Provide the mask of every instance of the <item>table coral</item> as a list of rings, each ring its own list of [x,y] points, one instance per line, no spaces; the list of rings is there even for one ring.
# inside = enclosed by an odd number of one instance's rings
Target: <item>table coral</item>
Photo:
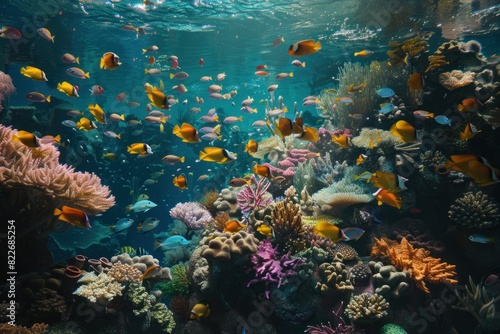
[[[450,208],[448,215],[451,221],[457,224],[472,228],[476,228],[481,229],[495,227],[500,223],[500,209],[498,206],[488,195],[484,194],[480,191],[476,193],[470,192],[465,193],[460,199],[459,197]]]
[[[388,315],[387,311],[389,308],[389,303],[381,296],[377,294],[364,293],[359,295],[354,296],[346,307],[345,312],[350,319],[354,322],[366,323],[371,324],[382,318],[386,317]]]
[[[438,258],[431,257],[429,251],[422,248],[414,248],[404,237],[400,243],[389,239],[379,239],[375,238],[375,244],[372,249],[371,254],[372,258],[384,257],[399,270],[408,270],[417,287],[427,293],[431,293],[426,285],[426,282],[433,283],[446,283],[453,284],[458,282],[453,278],[456,274],[455,270],[456,266],[443,262]]]

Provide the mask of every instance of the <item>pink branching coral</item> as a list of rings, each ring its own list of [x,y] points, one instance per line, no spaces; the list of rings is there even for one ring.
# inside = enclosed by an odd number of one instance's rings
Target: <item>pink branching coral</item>
[[[12,80],[10,76],[1,71],[0,72],[0,112],[3,110],[2,101],[13,93],[15,92],[15,88],[13,84],[12,85]]]
[[[266,239],[259,244],[257,253],[253,254],[251,258],[255,272],[255,278],[248,283],[247,286],[259,282],[265,282],[266,289],[265,294],[268,299],[270,292],[268,288],[270,283],[277,283],[277,288],[286,283],[287,277],[296,276],[298,270],[297,268],[304,264],[304,260],[300,258],[296,258],[292,259],[289,252],[282,256],[281,257],[277,249],[278,246],[273,247],[269,239]]]
[[[101,179],[93,173],[87,173],[75,172],[74,168],[67,165],[60,165],[58,161],[60,154],[56,147],[50,144],[46,144],[36,148],[30,148],[20,143],[12,142],[12,137],[17,131],[0,125],[0,190],[38,190],[52,201],[54,208],[65,205],[83,210],[88,214],[93,215],[106,211],[115,204],[115,198],[111,195],[108,187],[101,184]]]
[[[195,202],[187,202],[185,203],[178,203],[175,207],[170,210],[170,215],[171,217],[180,221],[190,230],[199,230],[205,227],[212,219],[211,214],[204,208],[199,204]]]
[[[258,182],[254,175],[252,175],[252,185],[245,185],[245,188],[237,194],[237,204],[241,209],[242,213],[247,214],[251,211],[255,209],[262,209],[268,206],[272,201],[272,197],[267,195],[266,192],[270,185],[270,181],[265,178],[261,178]]]

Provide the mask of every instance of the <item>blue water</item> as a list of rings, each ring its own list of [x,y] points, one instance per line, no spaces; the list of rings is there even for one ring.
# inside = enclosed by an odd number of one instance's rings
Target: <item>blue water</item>
[[[318,128],[324,122],[315,106],[302,106],[302,99],[339,86],[339,68],[350,61],[367,65],[374,61],[387,62],[388,42],[408,39],[422,32],[429,32],[429,56],[443,43],[452,39],[465,42],[474,39],[482,44],[482,52],[486,58],[499,54],[500,9],[496,1],[453,2],[449,1],[395,1],[382,5],[377,1],[282,0],[252,1],[224,0],[158,1],[145,5],[140,1],[102,1],[98,0],[28,1],[3,0],[0,4],[0,25],[17,28],[24,36],[18,40],[0,39],[0,70],[11,76],[17,92],[4,102],[5,108],[30,105],[36,106],[35,119],[18,119],[12,122],[3,113],[0,123],[41,136],[61,134],[60,162],[74,166],[77,171],[88,171],[98,175],[116,198],[116,205],[101,215],[90,217],[90,222],[109,226],[127,215],[138,222],[151,216],[159,218],[161,222],[158,228],[144,235],[136,233],[136,224],[123,235],[111,235],[104,244],[83,249],[61,250],[51,236],[47,241],[55,264],[83,252],[90,258],[111,257],[123,246],[142,247],[153,254],[153,234],[170,229],[174,225],[168,211],[179,202],[198,201],[207,189],[219,191],[229,186],[227,181],[250,173],[255,160],[243,151],[248,139],[262,140],[272,135],[267,128],[257,131],[251,127],[252,122],[265,119],[265,100],[271,100],[267,86],[277,84],[276,97],[281,96],[287,109],[293,110],[294,102],[298,102],[298,111],[308,115],[308,125]],[[160,78],[165,86],[165,93],[174,95],[179,102],[164,113],[171,116],[162,134],[158,125],[145,122],[134,128],[118,123],[109,122],[90,132],[77,131],[61,125],[62,120],[75,119],[65,115],[68,110],[78,109],[91,119],[86,106],[98,103],[109,117],[110,113],[124,114],[128,120],[145,118],[148,113],[145,108],[149,101],[144,91],[144,83],[160,86]],[[212,108],[217,108],[221,119],[228,116],[243,116],[243,122],[222,125],[223,141],[183,144],[172,132],[172,127],[185,117],[198,128],[205,125],[196,120]],[[497,130],[488,132],[489,136],[471,144],[474,154],[485,155],[494,166],[500,166]],[[226,164],[215,164],[198,160],[199,151],[206,146],[222,147],[238,155],[238,161]],[[287,51],[291,44],[306,39],[320,40],[322,47],[319,52],[300,58],[291,57]],[[158,206],[145,213],[126,213],[126,206],[134,203],[138,194],[147,194]],[[127,146],[138,141],[154,145],[154,156],[139,158],[127,153]],[[115,52],[123,64],[113,72],[99,69],[100,59],[105,52]],[[21,75],[20,69],[28,65],[42,69],[48,78],[47,82],[34,81]],[[221,84],[224,94],[236,89],[237,95],[227,100],[211,100],[207,88],[211,84]],[[180,69],[190,75],[184,82],[169,78],[171,64],[166,57],[177,55]],[[67,97],[55,88],[63,80],[79,87],[80,98]],[[52,96],[52,103],[33,103],[24,96],[33,91]],[[69,76],[64,71],[73,65],[90,73],[90,79],[83,80]],[[257,113],[251,115],[240,112],[241,102],[248,97],[253,98]],[[167,154],[185,156],[187,162],[170,166],[160,160]],[[181,191],[172,184],[172,179],[181,174],[188,178],[188,190]],[[34,31],[41,27],[48,28],[56,40],[52,44]],[[64,53],[70,53],[80,58],[80,63],[71,65],[59,60]],[[114,98],[121,93],[126,93],[129,101],[139,102],[140,106],[132,108]],[[152,172],[165,172],[154,185],[143,185]],[[354,53],[364,49],[375,51],[370,58],[354,58]],[[257,65],[266,65],[269,77],[261,77],[254,74]],[[92,85],[101,85],[105,91],[101,96],[89,96]],[[161,75],[153,77],[143,73],[145,68],[161,68]],[[170,88],[180,83],[185,84],[189,91],[182,95]],[[145,35],[123,29],[125,24],[143,28]],[[121,134],[121,140],[106,137],[102,133],[109,130]],[[107,152],[117,153],[119,160],[111,161],[101,156]],[[295,58],[306,62],[306,67],[298,68],[290,64]],[[292,72],[294,76],[281,80],[275,79],[275,74]],[[79,238],[73,230],[54,238]],[[159,51],[143,54],[142,49],[157,45]],[[285,42],[273,48],[273,40],[284,36]],[[489,194],[498,199],[498,185],[494,185]],[[208,83],[199,81],[199,77],[209,75],[214,79]],[[187,117],[193,107],[201,107],[201,112]],[[498,260],[495,267],[480,274],[498,273]],[[221,72],[228,76],[221,82],[214,81]],[[149,67],[148,58],[156,56],[156,63]],[[203,97],[205,104],[195,103],[195,97]],[[365,332],[378,334],[378,328],[372,327]],[[209,179],[197,181],[198,176],[209,174]],[[467,277],[468,269],[459,270],[461,277]],[[137,192],[132,192],[130,186],[135,181]],[[142,128],[142,133],[135,135],[131,132]],[[280,189],[273,196],[284,196]],[[429,333],[439,333],[438,329],[430,329]],[[430,210],[424,216],[433,217]],[[33,268],[34,273],[45,268]],[[303,323],[298,332],[305,330]]]

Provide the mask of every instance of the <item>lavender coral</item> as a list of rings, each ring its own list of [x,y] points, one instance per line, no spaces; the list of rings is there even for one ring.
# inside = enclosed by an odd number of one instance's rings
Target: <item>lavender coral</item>
[[[266,178],[262,178],[258,181],[253,174],[251,179],[253,186],[247,184],[244,189],[240,191],[237,195],[237,201],[238,205],[243,213],[246,214],[255,209],[261,209],[267,207],[272,201],[272,197],[265,194],[271,183]]]
[[[268,299],[270,292],[268,288],[270,283],[277,283],[278,289],[281,285],[285,284],[288,277],[296,276],[298,269],[296,269],[304,264],[304,260],[300,258],[291,258],[290,253],[289,252],[282,256],[280,256],[277,249],[279,247],[273,247],[269,239],[260,242],[257,253],[253,254],[251,259],[255,270],[255,278],[246,285],[249,286],[258,282],[265,282],[266,289],[265,294]]]
[[[170,215],[171,217],[180,221],[190,230],[199,230],[203,228],[211,221],[212,217],[209,212],[196,202],[188,202],[184,203],[178,203],[175,207],[170,210]]]

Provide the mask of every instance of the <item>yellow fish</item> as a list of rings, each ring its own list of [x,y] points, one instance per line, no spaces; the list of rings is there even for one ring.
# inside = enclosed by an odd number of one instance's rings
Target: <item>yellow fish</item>
[[[32,148],[41,146],[40,145],[40,139],[38,138],[33,134],[29,132],[22,130],[18,130],[17,134],[13,134],[12,138],[12,142],[19,142],[27,146]]]
[[[88,106],[89,111],[94,117],[96,121],[102,124],[106,124],[106,116],[104,112],[101,107],[97,104],[94,105],[90,104]]]
[[[92,121],[84,117],[82,117],[76,125],[78,130],[82,130],[89,131],[97,128],[96,124]]]
[[[406,143],[415,141],[416,137],[416,131],[414,127],[410,124],[404,120],[400,120],[391,126],[390,131],[393,135],[400,138]]]
[[[154,89],[147,90],[147,96],[151,102],[151,104],[158,108],[169,110],[169,106],[168,103],[167,98],[164,93],[160,91],[157,87],[152,88]]]
[[[65,81],[61,83],[58,83],[57,87],[58,91],[59,91],[65,94],[70,97],[79,97],[78,92],[79,89],[78,86],[74,86],[69,83]]]
[[[173,134],[177,136],[182,139],[183,142],[193,143],[197,143],[201,141],[198,136],[198,133],[196,129],[191,125],[187,123],[183,123],[180,128],[177,124],[174,126],[173,130]]]
[[[210,307],[208,303],[209,302],[201,301],[195,305],[194,306],[192,310],[191,309],[190,319],[195,319],[199,320],[202,318],[208,317],[210,314]]]
[[[25,76],[34,80],[41,81],[48,81],[44,72],[41,70],[35,67],[29,66],[25,66],[27,67],[23,67],[20,69],[20,73]]]
[[[347,239],[347,238],[340,228],[334,225],[324,221],[319,221],[313,228],[313,233],[321,237],[327,238],[334,242],[336,242]]]
[[[244,152],[248,152],[251,156],[252,155],[256,152],[257,152],[258,148],[258,143],[254,140],[249,140],[246,145],[245,148]]]
[[[331,141],[338,145],[342,148],[347,148],[351,146],[349,137],[343,134],[337,136],[333,135]]]
[[[261,224],[256,230],[257,230],[257,232],[263,235],[268,237],[272,237],[274,236],[274,232],[272,228],[269,226],[265,224]]]
[[[389,192],[387,189],[380,188],[372,195],[377,199],[378,203],[378,205],[386,204],[398,208],[396,209],[400,209],[402,205],[402,201],[400,196],[397,194]]]
[[[478,185],[480,187],[491,185],[499,182],[500,170],[492,167],[486,159],[480,156],[474,155],[452,155],[449,160],[445,161],[445,166],[450,169],[455,170],[461,172],[474,179],[474,180]]]
[[[463,132],[460,132],[459,136],[460,140],[465,141],[467,141],[472,138],[478,133],[482,131],[477,129],[473,124],[469,123],[468,123],[465,128]]]
[[[153,154],[153,152],[151,148],[148,144],[142,143],[134,143],[127,147],[127,152],[131,154],[148,155]]]
[[[182,190],[188,189],[187,181],[184,175],[183,174],[179,174],[181,175],[174,177],[173,182],[174,186],[175,186]]]
[[[212,147],[205,147],[202,152],[200,150],[199,159],[201,160],[209,162],[223,163],[227,162],[231,160],[235,160],[238,158],[237,157],[227,150],[222,148]]]
[[[357,159],[356,161],[356,165],[360,165],[360,164],[364,163],[365,159],[366,161],[367,155],[364,154],[360,154]]]
[[[375,187],[379,188],[383,188],[393,193],[399,192],[407,189],[403,182],[407,180],[406,179],[396,174],[392,173],[385,172],[378,170],[372,174],[370,181]]]

